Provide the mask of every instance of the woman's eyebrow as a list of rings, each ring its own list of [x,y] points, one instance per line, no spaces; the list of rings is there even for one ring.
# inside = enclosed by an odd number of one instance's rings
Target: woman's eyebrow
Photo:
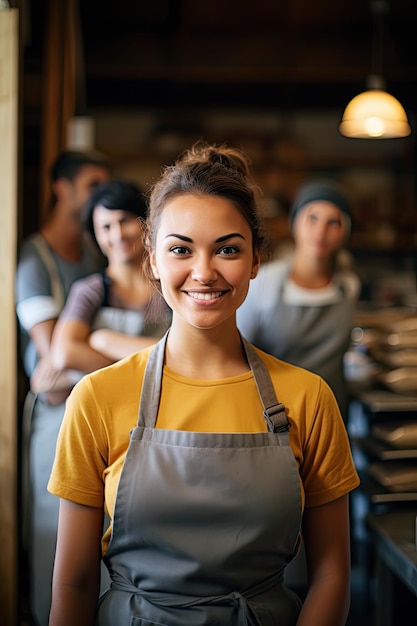
[[[175,233],[171,233],[167,235],[166,234],[165,239],[166,239],[171,237],[179,239],[185,242],[191,243],[193,242],[192,238],[182,235]]]
[[[242,234],[238,233],[233,233],[222,236],[215,240],[215,243],[221,243],[228,240],[232,238],[239,237],[237,238],[245,239],[245,238]],[[171,237],[180,239],[182,241],[190,243],[194,243],[193,242],[192,238],[188,237],[187,236],[175,233],[171,233],[167,235],[166,234],[165,239],[166,239]]]
[[[242,239],[246,239],[245,238],[242,234],[238,233],[230,233],[232,234],[225,235],[215,240],[215,243],[220,243],[228,240],[229,239],[237,237]]]

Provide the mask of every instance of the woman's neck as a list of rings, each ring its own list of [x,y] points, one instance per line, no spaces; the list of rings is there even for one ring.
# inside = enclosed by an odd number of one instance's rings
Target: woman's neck
[[[305,257],[296,254],[293,260],[289,276],[294,283],[300,287],[308,289],[319,289],[328,285],[332,280],[335,268],[333,260],[316,258],[312,259],[306,259]]]
[[[112,290],[124,303],[136,306],[140,306],[149,302],[153,293],[153,290],[147,277],[145,277],[140,266],[136,263],[132,264],[109,265],[105,270],[112,282]]]
[[[193,379],[215,380],[237,376],[249,371],[249,367],[238,330],[235,324],[229,328],[222,327],[211,329],[199,329],[186,324],[181,320],[176,320],[175,315],[168,337],[165,358],[166,365],[172,370],[180,375]]]

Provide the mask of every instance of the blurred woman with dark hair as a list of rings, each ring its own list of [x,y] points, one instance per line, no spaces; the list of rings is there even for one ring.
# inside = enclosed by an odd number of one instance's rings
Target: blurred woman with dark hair
[[[129,181],[111,180],[99,186],[92,195],[85,208],[84,217],[85,226],[107,261],[107,267],[102,271],[75,282],[70,291],[66,305],[61,314],[54,332],[51,353],[52,364],[57,370],[72,369],[87,373],[109,364],[135,351],[153,344],[167,328],[170,318],[167,307],[162,298],[151,286],[142,269],[143,246],[141,242],[142,221],[146,218],[146,205],[141,191],[137,185]]]

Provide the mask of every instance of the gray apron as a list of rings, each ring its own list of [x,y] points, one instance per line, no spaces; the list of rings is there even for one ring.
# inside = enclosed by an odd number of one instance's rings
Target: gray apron
[[[150,354],[143,383],[138,426],[133,428],[116,498],[112,534],[105,560],[112,580],[111,587],[100,599],[96,622],[101,626],[133,626],[266,625],[294,626],[302,602],[283,584],[284,568],[298,550],[302,514],[301,493],[298,470],[289,442],[289,423],[283,405],[278,403],[268,372],[252,346],[243,339],[245,351],[263,403],[268,432],[250,433],[208,433],[155,429],[161,388],[166,334]]]
[[[263,311],[262,323],[258,328],[255,337],[251,337],[252,344],[286,362],[302,367],[319,375],[330,385],[345,421],[347,410],[347,394],[343,363],[344,355],[350,344],[354,317],[355,303],[344,296],[344,289],[340,284],[341,300],[335,303],[320,305],[303,305],[286,303],[283,299],[283,291],[286,279],[282,283],[272,306]],[[289,264],[287,275],[289,274],[291,266]]]

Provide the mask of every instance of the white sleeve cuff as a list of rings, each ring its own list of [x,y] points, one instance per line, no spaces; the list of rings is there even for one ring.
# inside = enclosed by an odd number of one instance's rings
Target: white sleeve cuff
[[[48,320],[57,318],[59,316],[60,310],[57,304],[52,296],[33,296],[35,297],[28,298],[17,304],[16,310],[19,321],[23,328],[28,331],[37,324]]]

